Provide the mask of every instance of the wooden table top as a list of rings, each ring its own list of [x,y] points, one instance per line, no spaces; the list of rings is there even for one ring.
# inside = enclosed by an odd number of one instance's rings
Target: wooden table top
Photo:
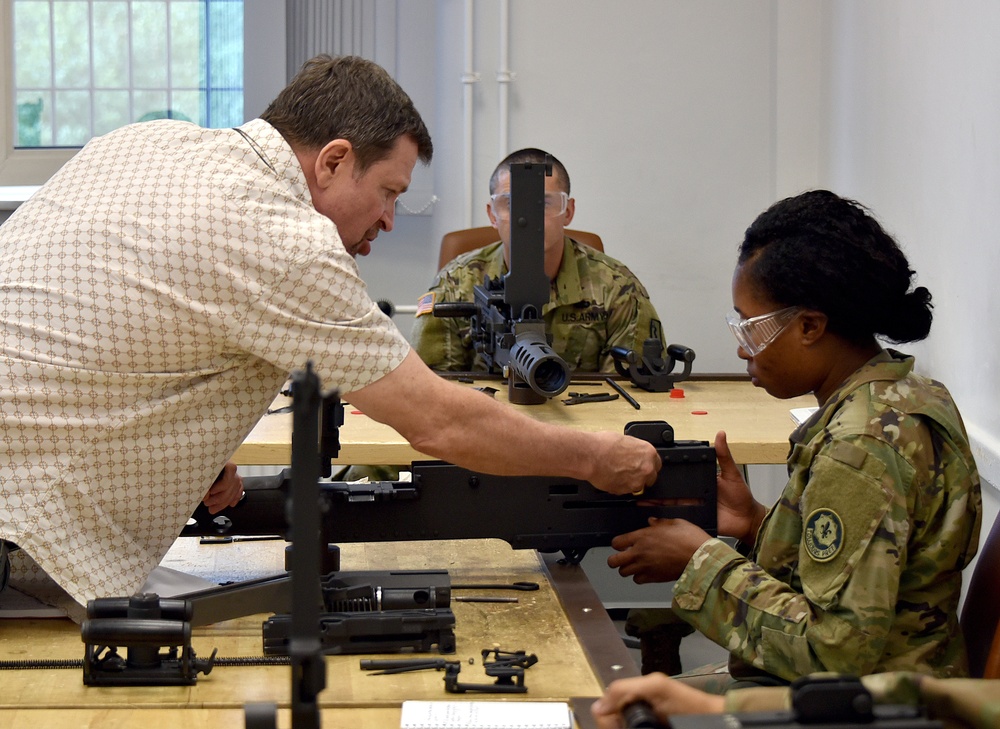
[[[242,729],[245,725],[244,709],[142,708],[126,707],[108,708],[20,708],[0,711],[0,729],[135,729],[139,726],[143,729]],[[399,708],[339,708],[321,708],[321,729],[399,729],[401,712]],[[291,727],[291,711],[287,708],[278,710],[278,728],[287,729]]]
[[[537,655],[539,662],[524,673],[528,694],[449,694],[444,690],[443,671],[423,671],[374,677],[359,669],[360,658],[395,657],[399,654],[327,656],[327,687],[319,696],[326,726],[398,726],[400,704],[405,699],[444,700],[558,700],[599,695],[605,683],[617,677],[637,674],[626,650],[580,567],[559,565],[530,550],[514,550],[496,539],[434,542],[343,544],[340,563],[343,570],[448,569],[453,583],[502,583],[524,580],[540,583],[538,591],[501,593],[519,598],[517,603],[451,602],[456,618],[457,653],[443,657],[463,662],[460,682],[493,683],[481,668],[481,649],[523,650]],[[0,727],[116,726],[177,727],[176,713],[181,712],[185,726],[217,726],[216,717],[226,717],[226,725],[242,726],[242,706],[248,702],[270,701],[289,708],[291,680],[288,666],[244,667],[217,666],[209,675],[200,675],[196,685],[180,687],[84,687],[81,669],[0,670]],[[180,539],[162,565],[219,582],[246,580],[282,572],[284,541],[199,545],[195,538]],[[0,620],[0,661],[34,659],[80,659],[85,651],[78,626],[66,619]],[[219,657],[258,656],[262,653],[261,623],[268,615],[258,614],[194,629],[191,645],[200,658],[217,648]],[[490,594],[463,590],[454,594]]]
[[[510,405],[539,420],[587,431],[612,429],[621,432],[627,422],[638,420],[664,420],[673,426],[677,440],[700,440],[713,442],[718,430],[725,430],[735,459],[742,464],[784,464],[788,450],[788,437],[794,428],[789,409],[816,406],[815,398],[808,396],[779,401],[746,380],[721,380],[717,381],[684,381],[678,385],[684,397],[672,397],[670,393],[650,393],[626,383],[621,383],[642,407],[637,411],[624,399],[567,406],[562,401],[566,394],[539,405]],[[344,425],[340,431],[341,451],[335,462],[343,464],[398,465],[429,458],[414,449],[392,428],[375,421],[347,405]],[[242,465],[288,465],[290,458],[291,414],[265,415],[237,451],[233,460]],[[600,381],[572,382],[567,392],[613,392],[610,386]],[[497,389],[496,398],[507,403],[506,385],[498,380],[483,380],[461,386],[472,387],[488,386]],[[279,397],[272,407],[278,409],[291,403],[288,398]]]

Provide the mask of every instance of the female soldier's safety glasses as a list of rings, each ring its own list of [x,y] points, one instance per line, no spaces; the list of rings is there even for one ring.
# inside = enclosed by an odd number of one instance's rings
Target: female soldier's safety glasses
[[[727,322],[739,345],[752,357],[756,356],[778,337],[803,309],[797,306],[792,306],[769,313],[745,319],[735,310],[728,313],[726,317]]]

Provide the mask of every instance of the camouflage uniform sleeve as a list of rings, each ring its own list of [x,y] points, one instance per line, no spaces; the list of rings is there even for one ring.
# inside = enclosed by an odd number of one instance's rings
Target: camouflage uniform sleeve
[[[966,727],[973,729],[995,729],[1000,718],[1000,681],[985,679],[941,679],[921,674],[906,672],[889,672],[863,676],[860,681],[871,694],[876,704],[921,705],[927,707],[929,718],[945,721],[945,725],[953,728]],[[792,689],[788,687],[751,687],[725,693],[725,713],[740,713],[768,711],[786,711],[792,709]]]
[[[412,328],[410,338],[412,346],[424,362],[432,369],[444,371],[468,371],[472,369],[474,355],[468,334],[469,320],[464,318],[441,318],[429,313],[418,313]],[[449,278],[448,269],[439,273],[428,293],[433,296],[434,303],[465,300],[471,300],[471,297],[465,297]]]
[[[759,669],[790,680],[805,674],[827,671],[856,675],[871,673],[880,665],[894,617],[909,529],[907,500],[889,485],[911,483],[907,462],[886,445],[868,437],[833,441],[814,459],[800,511],[783,510],[779,501],[762,528],[756,558],[767,565],[771,554],[797,555],[784,582],[718,540],[710,540],[697,551],[675,586],[674,607],[678,614],[739,659]]]
[[[655,337],[663,341],[662,326],[656,311],[651,302],[648,293],[636,277],[629,272],[618,292],[607,322],[607,338],[601,353],[600,370],[604,372],[616,372],[611,348],[620,347],[641,353],[646,338]]]
[[[726,692],[724,696],[726,713],[738,713],[788,711],[792,710],[791,695],[790,687],[767,686],[751,687]]]

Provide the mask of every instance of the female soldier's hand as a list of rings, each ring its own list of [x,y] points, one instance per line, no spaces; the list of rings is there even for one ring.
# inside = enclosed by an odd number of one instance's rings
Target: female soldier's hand
[[[719,535],[735,537],[751,547],[755,542],[757,531],[766,513],[766,508],[754,499],[750,490],[731,454],[724,431],[718,431],[714,445],[720,469],[717,478],[718,499],[717,526]]]
[[[636,584],[673,581],[679,577],[698,548],[712,537],[699,527],[683,519],[654,518],[648,520],[649,526],[632,532],[616,536],[610,545],[618,551],[608,557],[607,564],[625,578],[631,576]]]

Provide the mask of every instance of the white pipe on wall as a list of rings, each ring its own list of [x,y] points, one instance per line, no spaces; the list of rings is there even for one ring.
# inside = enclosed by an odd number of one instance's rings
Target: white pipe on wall
[[[474,0],[466,0],[465,6],[464,70],[462,75],[463,91],[463,126],[464,184],[465,191],[464,210],[464,228],[472,227],[473,214],[474,168],[474,86],[479,80],[479,76],[474,69]]]
[[[515,75],[509,70],[509,49],[510,9],[509,0],[503,0],[500,4],[500,17],[499,58],[497,76],[499,97],[498,101],[499,145],[497,160],[503,159],[509,153],[509,105],[510,85]]]

